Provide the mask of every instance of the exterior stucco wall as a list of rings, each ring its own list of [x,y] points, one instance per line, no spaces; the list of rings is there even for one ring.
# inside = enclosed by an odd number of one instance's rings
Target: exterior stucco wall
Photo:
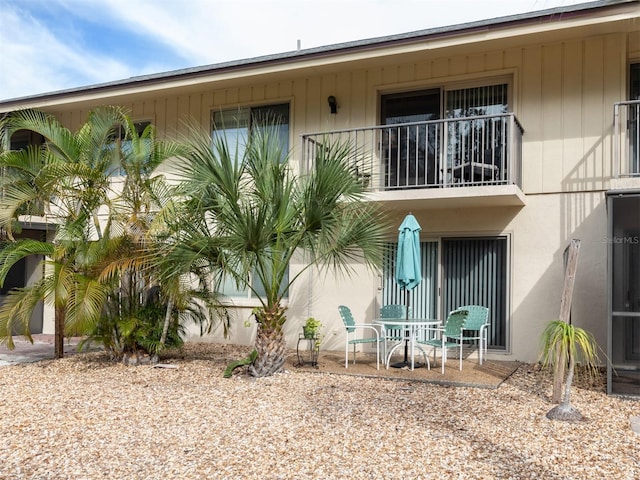
[[[526,208],[467,209],[455,210],[448,209],[413,212],[423,228],[422,240],[454,236],[508,235],[510,247],[508,274],[511,278],[508,311],[508,352],[490,352],[489,358],[516,360],[532,362],[538,359],[540,335],[547,321],[558,318],[564,281],[563,252],[573,237],[581,241],[573,298],[572,319],[573,323],[592,332],[603,349],[606,343],[606,213],[604,194],[587,192],[528,196]],[[325,276],[312,269],[293,287],[285,330],[290,348],[294,347],[303,322],[310,315],[323,321],[325,337],[321,349],[339,350],[344,348],[344,329],[336,308],[341,304],[348,305],[359,322],[369,322],[374,319],[381,303],[381,276],[356,265],[356,274],[351,278],[329,274]],[[250,308],[237,310],[237,318],[231,339],[223,340],[219,332],[207,340],[246,344],[251,344],[256,324],[246,327],[241,323],[249,318]],[[192,336],[193,341],[200,337]]]

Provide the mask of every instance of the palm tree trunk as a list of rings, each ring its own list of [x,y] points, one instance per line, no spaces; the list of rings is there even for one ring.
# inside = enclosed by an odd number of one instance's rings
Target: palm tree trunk
[[[283,371],[286,357],[286,342],[282,330],[278,325],[274,328],[259,322],[255,344],[255,349],[257,353],[257,357],[254,363],[250,365],[248,371],[251,376],[258,377],[265,377]]]
[[[168,329],[171,317],[171,313],[173,308],[173,304],[171,300],[169,300],[167,304],[167,308],[165,316],[162,334],[160,339],[160,343],[163,347],[164,346],[168,332]]]
[[[64,354],[64,334],[65,316],[65,312],[64,307],[60,306],[56,306],[55,309],[54,334],[54,355],[56,359],[63,358]]]
[[[575,362],[573,355],[569,354],[569,363],[568,372],[565,384],[565,387],[563,403],[567,408],[570,404],[570,398],[572,382],[574,376]]]
[[[553,387],[552,394],[552,402],[559,404],[562,400],[562,388],[566,366],[567,359],[565,357],[563,349],[559,346],[556,346],[557,350],[556,363],[554,366]]]
[[[101,227],[98,215],[94,213],[92,216],[93,218],[94,227],[98,238],[99,240],[102,239],[103,235],[102,234]]]

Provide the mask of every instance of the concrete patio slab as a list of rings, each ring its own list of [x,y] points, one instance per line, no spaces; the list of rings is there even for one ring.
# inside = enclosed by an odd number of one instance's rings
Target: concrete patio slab
[[[37,334],[33,336],[33,344],[23,337],[14,336],[15,349],[9,350],[5,344],[0,345],[0,367],[25,363],[31,363],[54,358],[55,354],[53,335],[41,334]],[[65,355],[77,354],[77,346],[81,339],[73,337],[64,340],[64,351]]]

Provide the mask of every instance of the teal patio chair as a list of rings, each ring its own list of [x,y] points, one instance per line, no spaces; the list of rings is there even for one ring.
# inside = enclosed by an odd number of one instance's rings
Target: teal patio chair
[[[402,328],[394,325],[386,325],[381,322],[381,334],[384,350],[384,357],[386,360],[386,355],[389,350],[389,346],[388,343],[396,343],[405,341],[405,333]],[[401,320],[407,318],[407,309],[405,305],[397,304],[388,304],[390,305],[385,305],[380,308],[379,317],[380,319]],[[409,308],[409,318],[411,315],[411,311]]]
[[[459,309],[450,313],[445,322],[442,328],[430,329],[440,335],[439,338],[427,339],[422,339],[416,338],[416,343],[433,347],[433,355],[435,364],[436,351],[439,347],[441,350],[441,370],[443,374],[447,357],[447,350],[453,348],[459,349],[459,370],[462,371],[462,347],[463,343],[457,340],[451,341],[450,338],[459,338],[462,334],[468,315],[468,311]]]
[[[488,346],[489,309],[487,307],[476,305],[459,306],[456,310],[468,311],[468,314],[463,332],[459,337],[455,336],[449,337],[455,339],[461,343],[468,342],[478,342],[478,350],[479,364],[482,365],[483,361],[483,355],[485,359]]]
[[[351,311],[348,307],[341,305],[338,308],[346,330],[345,343],[345,368],[348,368],[349,346],[353,345],[354,365],[356,361],[356,345],[361,344],[370,344],[375,343],[376,349],[376,366],[379,371],[380,349],[380,343],[382,339],[379,332],[378,327],[372,324],[357,324],[355,321]],[[358,330],[368,331],[369,330],[373,332],[374,336],[368,336],[358,335]]]

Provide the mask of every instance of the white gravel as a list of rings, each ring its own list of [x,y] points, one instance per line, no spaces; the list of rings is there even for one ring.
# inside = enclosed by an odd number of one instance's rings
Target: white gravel
[[[237,347],[191,344],[181,357],[168,360],[178,368],[129,367],[105,362],[99,353],[76,355],[70,358],[0,368],[0,479],[400,479],[640,479],[640,435],[630,430],[630,418],[640,415],[639,401],[606,396],[601,390],[574,388],[572,402],[588,420],[578,423],[552,422],[544,416],[550,408],[550,382],[526,364],[496,390],[453,387],[294,370],[268,378],[251,380],[241,374],[225,380],[221,373],[229,360],[240,358]]]

